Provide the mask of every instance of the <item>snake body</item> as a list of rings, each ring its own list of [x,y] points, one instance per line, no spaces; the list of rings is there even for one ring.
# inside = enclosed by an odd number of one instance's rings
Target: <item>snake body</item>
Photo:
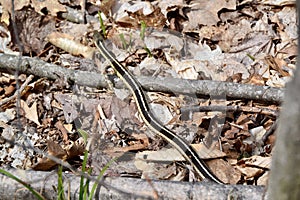
[[[220,184],[224,184],[209,168],[205,163],[199,156],[195,149],[189,145],[186,141],[170,130],[161,124],[154,116],[149,107],[146,96],[141,85],[133,75],[118,61],[115,58],[106,48],[103,43],[103,37],[98,32],[94,32],[94,41],[97,48],[100,52],[103,57],[109,62],[111,66],[115,71],[117,75],[125,84],[129,88],[132,93],[137,105],[138,110],[142,119],[147,126],[155,133],[159,135],[163,138],[179,151],[183,155],[185,159],[191,163],[196,171],[202,179],[208,179],[216,183]]]

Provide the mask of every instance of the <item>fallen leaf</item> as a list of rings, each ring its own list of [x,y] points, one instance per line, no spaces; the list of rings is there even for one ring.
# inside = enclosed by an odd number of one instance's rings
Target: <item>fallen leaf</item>
[[[16,25],[18,28],[19,37],[24,47],[24,53],[30,53],[40,54],[44,49],[48,42],[45,40],[47,35],[51,32],[55,30],[55,19],[49,15],[50,16],[45,16],[38,13],[30,7],[25,7],[20,10],[15,11],[15,17]],[[17,46],[15,37],[13,37],[14,45]],[[13,30],[10,31],[13,32]]]
[[[137,153],[136,158],[137,159],[141,159],[149,161],[163,161],[168,162],[181,161],[185,161],[185,159],[176,149],[172,148],[168,149],[164,149],[157,151],[145,151]],[[192,144],[192,147],[197,151],[201,158],[206,159],[219,158],[224,157],[227,155],[226,154],[219,150],[215,149],[214,150],[206,148],[204,144]]]
[[[245,164],[249,166],[261,168],[270,169],[271,165],[271,157],[264,157],[256,155],[252,156],[248,158],[244,158],[241,160],[245,161]]]
[[[270,172],[269,171],[265,172],[262,176],[259,177],[257,181],[257,185],[265,185],[265,187],[268,183],[269,177]]]
[[[143,134],[133,134],[131,135],[133,138],[131,142],[130,142],[129,146],[121,147],[114,147],[103,151],[106,153],[113,155],[119,154],[121,152],[135,151],[144,149],[148,147],[149,145],[149,140],[147,135]]]
[[[236,7],[236,1],[232,0],[213,0],[207,1],[204,0],[200,1],[194,1],[190,9],[192,10],[187,14],[189,20],[187,25],[189,30],[195,29],[196,28],[200,25],[208,25],[208,26],[212,25],[216,25],[219,20],[218,12],[222,9],[235,9]]]
[[[36,11],[36,12],[40,12],[38,13],[43,14],[42,10],[45,8],[54,16],[59,12],[65,12],[66,10],[65,6],[59,3],[59,1],[55,0],[48,0],[44,1],[34,0],[30,0],[32,1],[32,5]]]
[[[73,142],[72,141],[70,145],[68,145],[63,148],[62,146],[51,140],[47,141],[48,150],[48,154],[64,161],[71,159],[83,154],[84,150],[85,150],[85,146],[79,138],[77,141]],[[47,157],[43,157],[39,162],[32,166],[33,171],[34,170],[41,171],[48,171],[52,169],[58,165],[58,163],[51,159]]]
[[[255,177],[260,175],[263,174],[264,170],[257,168],[246,166],[237,166],[237,169],[244,174],[244,175],[246,179],[247,180],[255,178]]]
[[[37,112],[37,104],[35,101],[31,106],[30,108],[24,100],[21,100],[20,103],[21,107],[24,111],[25,113],[25,117],[31,121],[32,121],[38,125],[39,126],[41,125],[39,121],[38,115]]]
[[[49,140],[47,142],[48,150],[48,154],[64,161],[66,160],[67,156],[67,152],[58,144],[53,141]],[[41,171],[48,171],[52,169],[59,164],[49,158],[45,157],[44,156],[39,162],[32,166],[33,171],[34,170]]]

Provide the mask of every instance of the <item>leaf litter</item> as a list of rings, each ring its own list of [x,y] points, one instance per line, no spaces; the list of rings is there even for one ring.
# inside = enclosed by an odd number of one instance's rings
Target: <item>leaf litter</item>
[[[70,68],[97,71],[107,73],[107,64],[98,61],[89,68],[95,50],[91,37],[93,30],[99,30],[100,25],[97,12],[101,9],[108,36],[114,45],[109,44],[119,60],[136,75],[171,77],[203,80],[226,81],[275,87],[284,87],[291,77],[295,68],[297,31],[295,5],[295,1],[263,1],[259,2],[245,1],[165,1],[155,2],[132,1],[134,3],[114,1],[106,2],[101,5],[92,2],[87,7],[86,23],[80,24],[68,21],[64,16],[72,11],[67,6],[82,6],[74,2],[63,5],[57,1],[51,1],[53,4],[24,1],[18,1],[15,6],[19,36],[24,48],[23,55],[29,55]],[[55,167],[56,163],[36,153],[26,145],[44,150],[48,149],[48,153],[69,162],[83,153],[83,146],[72,147],[80,139],[79,128],[89,133],[87,148],[90,153],[90,166],[96,174],[115,155],[120,159],[110,167],[108,174],[123,174],[161,179],[192,181],[198,179],[193,176],[193,171],[176,152],[160,138],[156,137],[147,129],[138,115],[136,105],[129,94],[116,90],[118,98],[109,89],[82,87],[70,82],[61,75],[59,80],[34,79],[31,86],[21,91],[20,119],[14,114],[18,111],[15,105],[16,99],[12,99],[1,106],[0,114],[1,130],[1,165],[10,165],[17,168],[47,170]],[[278,116],[270,113],[278,113],[280,106],[267,103],[241,99],[221,101],[214,97],[209,98],[155,93],[150,98],[153,109],[167,126],[194,145],[200,145],[199,154],[207,160],[210,167],[223,181],[230,183],[266,184],[274,142],[274,135],[263,138],[275,123]],[[20,51],[9,20],[10,4],[3,3],[2,8],[1,29],[3,33],[0,37],[3,44],[0,48],[1,53],[15,54]],[[17,90],[15,77],[1,71],[0,101],[11,96]],[[212,111],[180,113],[180,109],[192,105],[198,107],[217,106],[225,108],[232,106],[244,107],[244,110],[234,109],[226,112],[219,110]],[[145,39],[140,38],[142,21],[148,26],[157,30],[147,30]],[[23,139],[19,141],[18,124],[22,126]],[[19,84],[24,83],[24,74],[18,77]],[[139,53],[148,48],[154,57],[147,55],[147,51]],[[261,108],[271,110],[266,112],[252,108]],[[11,145],[11,140],[20,145]],[[157,166],[158,161],[164,163]],[[166,33],[165,28],[171,30]],[[171,34],[175,31],[180,34]]]

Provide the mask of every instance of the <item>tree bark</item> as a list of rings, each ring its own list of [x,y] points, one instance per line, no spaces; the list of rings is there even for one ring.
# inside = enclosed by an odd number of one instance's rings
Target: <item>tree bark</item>
[[[297,63],[297,67],[294,78],[287,86],[287,90],[284,99],[282,112],[279,119],[279,123],[273,158],[272,163],[271,172],[268,189],[268,193],[267,198],[271,200],[296,200],[300,199],[300,130],[300,71],[299,56],[298,54]],[[297,0],[297,10],[299,11],[300,7],[300,1]],[[299,51],[299,41],[298,43],[298,53]],[[299,13],[298,14],[298,24],[299,22]],[[298,30],[298,36],[299,34],[299,28]]]
[[[252,200],[253,199],[258,200],[262,199],[265,191],[264,186],[238,185],[220,185],[207,182],[196,182],[192,183],[188,182],[162,181],[150,180],[148,181],[140,179],[116,177],[114,178],[107,178],[101,182],[102,186],[97,189],[93,199],[112,199],[116,200],[121,199],[182,199],[196,199],[207,200],[211,199],[215,200],[232,199]],[[7,170],[22,180],[38,191],[47,199],[57,199],[57,192],[52,188],[57,187],[57,174],[54,172],[28,171],[11,169]],[[25,187],[8,177],[0,174],[0,199],[3,200],[17,199],[15,200],[30,199],[36,199],[30,191],[24,188]],[[72,200],[78,199],[79,195],[79,191],[80,177],[73,174],[64,173],[63,177],[64,181],[65,196],[67,196],[69,191]],[[89,186],[90,186],[89,190],[90,192],[94,182],[91,179]]]

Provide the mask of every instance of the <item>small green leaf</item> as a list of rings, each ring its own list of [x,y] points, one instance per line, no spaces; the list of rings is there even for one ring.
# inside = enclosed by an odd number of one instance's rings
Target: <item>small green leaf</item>
[[[84,140],[85,145],[87,142],[88,137],[88,133],[85,131],[81,129],[76,130],[78,131],[78,132]]]
[[[101,12],[99,10],[98,14],[100,25],[100,27],[102,31],[103,36],[106,37],[106,30],[103,20],[101,16]]]
[[[141,26],[140,37],[143,41],[145,37],[146,25],[146,24],[143,20],[139,23],[141,23]]]

